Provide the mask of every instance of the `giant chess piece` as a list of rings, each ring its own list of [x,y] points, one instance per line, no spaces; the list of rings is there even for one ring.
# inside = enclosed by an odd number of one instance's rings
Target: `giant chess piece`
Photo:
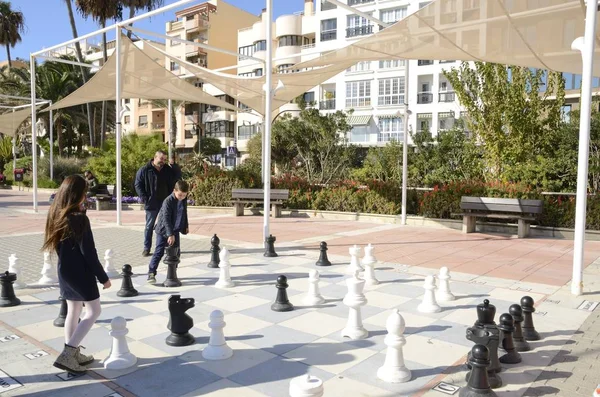
[[[328,258],[327,253],[328,248],[327,247],[327,243],[323,240],[320,244],[320,255],[318,261],[316,262],[316,266],[330,266],[332,265]]]
[[[515,330],[513,334],[513,338],[515,349],[519,352],[525,352],[530,350],[531,348],[528,342],[524,338],[521,325],[524,319],[523,316],[523,312],[521,306],[517,304],[514,304],[509,307],[509,314],[513,317]]]
[[[307,294],[303,300],[303,303],[309,306],[319,305],[325,302],[324,298],[320,295],[319,288],[318,282],[319,284],[320,275],[318,271],[313,269],[309,273],[309,279],[308,277],[309,286]]]
[[[209,327],[211,328],[211,332],[208,344],[202,352],[203,358],[207,360],[223,360],[232,357],[233,351],[227,344],[224,335],[223,329],[226,324],[222,311],[218,310],[214,310],[210,315]]]
[[[58,317],[54,320],[53,325],[56,327],[64,327],[67,314],[68,310],[68,308],[66,300],[61,294],[58,299],[59,300],[61,304]]]
[[[499,362],[506,364],[516,364],[522,361],[521,355],[516,351],[513,339],[514,325],[514,321],[511,315],[507,313],[500,315],[498,328],[500,329],[501,333],[501,348],[507,352],[499,358]]]
[[[365,285],[365,281],[358,278],[358,272],[355,272],[353,277],[347,278],[346,283],[348,288],[348,292],[343,301],[344,304],[349,307],[349,311],[348,320],[345,328],[341,332],[341,337],[348,337],[353,340],[364,339],[368,336],[368,332],[363,326],[361,314],[361,307],[367,304],[367,299],[363,293]]]
[[[168,301],[168,306],[170,314],[168,325],[168,329],[172,332],[166,339],[167,346],[185,346],[193,344],[195,342],[195,338],[188,332],[194,326],[192,317],[185,313],[187,310],[195,306],[195,302],[194,298],[189,298],[181,299],[181,295],[171,295]]]
[[[278,255],[275,251],[275,249],[274,244],[276,240],[276,236],[268,235],[270,236],[265,239],[265,245],[266,251],[265,249],[264,257],[278,257]]]
[[[500,341],[500,331],[494,321],[496,310],[495,306],[489,303],[487,299],[483,303],[477,306],[477,314],[478,318],[474,326],[467,328],[466,334],[466,338],[477,344],[487,346],[490,360],[490,366],[487,368],[490,384],[492,388],[498,388],[503,384],[497,373],[501,371],[501,366],[498,357],[498,349]],[[467,366],[470,367],[470,362],[472,358],[468,354],[468,359]]]
[[[165,258],[163,262],[168,266],[167,272],[167,276],[165,280],[162,285],[165,287],[178,287],[182,285],[181,281],[178,279],[177,272],[178,265],[180,261],[178,254],[179,254],[179,247],[174,245],[173,245],[166,248],[166,254]]]
[[[231,266],[229,262],[229,253],[226,247],[222,247],[220,254],[220,275],[218,280],[215,285],[218,288],[230,288],[235,286],[235,283],[231,280],[230,271]]]
[[[1,287],[0,296],[0,307],[6,307],[17,306],[22,302],[16,297],[13,286],[13,283],[16,279],[16,274],[7,271],[0,274],[0,283]]]
[[[58,283],[57,271],[53,266],[51,260],[51,256],[50,252],[44,252],[44,260],[43,267],[41,273],[42,277],[39,279],[38,284],[41,285],[54,285]]]
[[[364,274],[364,278],[367,286],[378,285],[380,282],[377,280],[374,269],[377,260],[373,254],[374,247],[369,243],[365,248],[365,255],[362,260],[360,264],[364,266],[365,273]]]
[[[438,302],[447,302],[457,300],[450,290],[450,285],[449,281],[451,277],[449,273],[449,269],[446,267],[441,267],[438,277],[439,281],[439,286],[436,292],[436,298]]]
[[[113,258],[114,254],[112,250],[108,248],[105,252],[104,260],[105,260],[104,270],[109,278],[115,278],[120,275],[119,274],[114,268],[113,263]]]
[[[487,325],[488,326],[495,326],[496,324],[494,320],[496,312],[496,308],[488,299],[484,299],[483,304],[477,305],[477,319],[474,325],[475,327],[482,328]]]
[[[121,272],[122,280],[121,289],[117,292],[117,296],[122,297],[133,297],[138,295],[138,291],[134,287],[131,279],[133,274],[131,266],[129,264],[125,264],[122,268],[122,274]]]
[[[466,387],[460,389],[459,393],[459,397],[496,396],[496,393],[492,390],[488,376],[489,372],[487,368],[490,364],[489,352],[487,346],[476,344],[471,351],[469,362],[471,369],[468,378],[468,383]]]
[[[314,376],[307,374],[294,378],[290,381],[289,392],[290,397],[322,397],[324,392],[323,384],[322,380]]]
[[[210,251],[211,253],[211,259],[207,266],[210,268],[218,268],[220,263],[220,256],[219,258],[220,247],[219,249],[220,240],[217,235],[218,234],[214,234],[210,241],[211,245]]]
[[[127,344],[126,336],[129,332],[126,326],[126,322],[125,318],[118,316],[111,321],[111,330],[109,334],[113,339],[111,352],[108,358],[104,362],[104,368],[110,370],[122,370],[134,366],[137,362],[137,358],[130,351]]]
[[[430,275],[425,278],[424,286],[425,292],[422,303],[417,307],[417,311],[425,313],[435,313],[441,311],[441,307],[437,303],[435,295],[436,284],[434,275]]]
[[[16,277],[16,278],[13,284],[13,288],[16,289],[22,289],[27,287],[26,283],[22,282],[21,280],[21,276],[20,267],[18,264],[18,259],[16,255],[17,254],[11,254],[8,259],[9,259],[9,265],[8,272],[10,273],[14,273]]]
[[[403,383],[411,380],[411,371],[405,365],[403,353],[403,347],[406,343],[406,339],[404,338],[405,322],[397,308],[387,319],[386,326],[388,333],[384,341],[387,346],[386,358],[383,366],[378,369],[377,373],[377,377],[385,382],[394,383]]]
[[[271,310],[279,312],[285,312],[294,310],[294,306],[290,303],[288,298],[287,291],[288,286],[287,281],[287,277],[284,275],[279,275],[277,279],[276,285],[277,291],[276,300],[271,306]]]
[[[535,330],[532,313],[535,312],[534,301],[530,296],[524,296],[520,302],[524,317],[522,328],[523,335],[525,340],[530,341],[536,341],[541,339],[540,334]]]
[[[360,246],[354,245],[349,248],[349,253],[351,257],[351,260],[346,272],[351,275],[352,275],[357,272],[362,272],[363,270],[362,266],[360,265],[360,261],[359,257],[361,250]]]

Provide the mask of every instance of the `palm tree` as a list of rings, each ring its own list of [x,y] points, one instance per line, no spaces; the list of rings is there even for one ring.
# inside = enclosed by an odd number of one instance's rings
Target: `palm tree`
[[[8,64],[9,70],[12,66],[10,48],[13,47],[22,40],[21,33],[25,33],[25,21],[23,13],[19,11],[12,11],[10,2],[4,1],[0,1],[0,44],[6,45]]]
[[[94,139],[95,133],[94,126],[92,122],[92,108],[90,103],[86,104],[88,126],[90,143],[90,146],[94,146],[95,141]],[[71,0],[65,0],[67,7],[73,38],[77,38],[78,36]],[[79,40],[75,44],[77,58],[78,62],[83,63],[83,56]],[[86,67],[81,66],[81,71],[83,83],[84,85],[88,79],[88,71]]]
[[[162,0],[122,0],[124,6],[129,7],[129,20],[135,16],[136,11],[144,10],[151,11],[156,8],[163,7],[164,1]],[[127,35],[131,40],[132,33],[131,31],[128,31]],[[133,24],[128,25],[132,26]]]

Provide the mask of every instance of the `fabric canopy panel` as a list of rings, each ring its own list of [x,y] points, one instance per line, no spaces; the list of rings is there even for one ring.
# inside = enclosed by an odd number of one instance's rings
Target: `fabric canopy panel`
[[[166,99],[171,99],[203,103],[228,109],[235,110],[235,106],[218,99],[206,93],[202,90],[176,76],[157,63],[152,57],[141,50],[126,36],[122,36],[121,41],[122,83],[121,98]],[[116,53],[113,53],[103,67],[85,84],[65,98],[53,105],[50,109],[58,109],[82,104],[90,102],[96,102],[106,100],[116,100]]]
[[[32,108],[28,107],[21,110],[15,111],[10,111],[4,114],[0,114],[0,133],[9,136],[15,136],[20,125],[27,119],[31,116],[31,109]]]
[[[362,61],[399,58],[404,59],[483,61],[581,74],[582,62],[580,53],[571,49],[572,41],[584,35],[584,23],[585,10],[583,0],[552,0],[536,1],[514,0],[483,0],[474,2],[450,0],[436,0],[410,16],[375,34],[346,47],[324,55],[314,60],[297,64],[293,69],[328,65],[350,61],[354,63]],[[600,61],[594,64],[594,76],[600,76]],[[596,46],[596,54],[600,53],[600,46]]]

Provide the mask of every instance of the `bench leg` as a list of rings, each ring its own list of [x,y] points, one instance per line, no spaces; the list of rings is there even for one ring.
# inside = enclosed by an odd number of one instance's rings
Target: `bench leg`
[[[282,206],[279,204],[272,204],[271,208],[272,212],[272,217],[275,218],[280,218],[282,213]]]
[[[235,203],[233,204],[234,212],[234,216],[243,216],[244,214],[244,206],[243,204]]]
[[[96,210],[101,211],[106,210],[110,210],[110,202],[108,201],[101,201],[97,200],[96,203]]]
[[[527,238],[529,235],[530,229],[530,225],[529,221],[521,219],[518,219],[518,238]]]
[[[462,229],[463,233],[474,233],[476,230],[476,217],[472,216],[463,216],[463,225]]]

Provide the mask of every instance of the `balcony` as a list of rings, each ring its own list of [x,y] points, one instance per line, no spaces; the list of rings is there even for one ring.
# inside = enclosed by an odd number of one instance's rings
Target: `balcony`
[[[455,92],[451,91],[453,92],[440,92],[439,95],[439,102],[454,102],[456,97]]]
[[[417,103],[420,104],[428,104],[433,102],[433,94],[430,92],[422,92],[417,94]]]
[[[360,36],[371,34],[373,33],[373,25],[364,25],[366,26],[362,26],[347,28],[346,31],[346,36],[347,38]]]
[[[372,3],[376,0],[348,0],[348,4],[349,6],[365,4],[370,3]]]
[[[184,21],[172,21],[168,23],[166,31],[169,32],[171,31],[183,29],[185,26]]]
[[[161,130],[165,128],[165,126],[164,122],[162,123],[152,123],[151,125],[153,130]]]
[[[325,31],[321,32],[321,41],[325,41],[336,40],[337,38],[337,30],[328,30],[330,31]]]
[[[201,29],[208,28],[209,24],[208,20],[203,18],[198,15],[193,18],[194,19],[186,20],[185,22],[185,26],[187,31],[200,28]]]
[[[334,99],[331,99],[327,100],[323,100],[319,102],[319,110],[334,110],[336,106],[336,100]]]
[[[431,60],[418,60],[418,66],[422,66],[433,65],[434,62]]]

